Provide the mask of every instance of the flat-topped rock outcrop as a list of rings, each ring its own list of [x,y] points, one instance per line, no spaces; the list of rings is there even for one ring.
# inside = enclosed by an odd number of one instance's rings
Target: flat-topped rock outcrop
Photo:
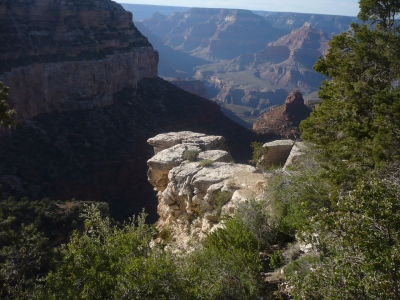
[[[224,142],[225,142],[225,138],[221,136],[212,136],[200,133],[196,133],[188,131],[183,131],[179,132],[175,132],[160,134],[152,138],[148,139],[149,144],[154,147],[155,154],[161,151],[169,148],[178,144],[195,144],[199,146],[203,151],[207,150],[216,149],[221,149],[225,147]]]
[[[219,221],[220,216],[224,214],[232,214],[239,203],[248,199],[259,199],[263,196],[266,177],[251,166],[233,163],[231,155],[221,148],[227,149],[222,136],[209,136],[202,134],[190,132],[179,132],[175,133],[162,134],[148,140],[149,144],[153,146],[156,154],[147,163],[149,167],[148,176],[149,181],[157,192],[159,202],[158,207],[159,220],[156,226],[161,230],[168,227],[172,235],[183,246],[192,236],[201,236],[212,229]],[[185,160],[185,151],[198,151],[198,157],[193,161]]]

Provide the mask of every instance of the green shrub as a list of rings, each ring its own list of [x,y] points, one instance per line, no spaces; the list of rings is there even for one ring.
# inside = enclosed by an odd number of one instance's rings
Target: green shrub
[[[310,221],[313,216],[318,213],[321,208],[326,208],[330,209],[336,202],[336,198],[338,191],[337,187],[324,176],[324,170],[319,163],[316,162],[312,153],[306,153],[297,160],[298,166],[284,172],[277,172],[269,181],[267,189],[268,196],[271,200],[271,212],[278,219],[282,219],[282,225],[285,226],[288,233],[293,234],[297,231],[301,231],[305,229],[310,225]]]
[[[235,190],[239,189],[239,187],[234,183],[236,182],[230,181],[229,181],[227,185],[228,189]]]
[[[204,248],[195,250],[188,258],[189,263],[186,275],[195,284],[190,287],[197,299],[258,299],[261,295],[261,288],[262,284],[259,274],[261,270],[261,265],[258,242],[253,235],[243,223],[239,220],[231,218],[224,218],[224,228],[220,228],[208,235],[204,242]]]
[[[257,167],[262,167],[264,166],[262,161],[261,160],[262,157],[267,153],[269,149],[267,147],[263,147],[263,143],[257,142],[252,142],[250,146],[254,149],[253,150],[252,159],[248,162],[253,164]]]
[[[279,250],[274,252],[269,256],[269,264],[270,268],[274,270],[279,268],[285,265],[285,260],[282,254],[282,251]]]
[[[232,197],[232,193],[228,191],[218,191],[214,193],[214,195],[215,207],[217,215],[220,216],[222,208],[231,198]]]
[[[159,232],[158,237],[162,239],[165,242],[163,243],[168,243],[171,239],[171,228],[168,226],[164,226]]]
[[[258,240],[260,244],[262,251],[267,251],[268,253],[273,245],[283,245],[294,240],[294,236],[284,225],[281,218],[273,215],[271,215],[271,211],[266,201],[247,200],[249,201],[240,203],[237,208],[235,214],[235,218],[241,219]]]
[[[203,167],[208,167],[212,165],[213,165],[214,161],[213,160],[205,159],[206,160],[202,160],[200,163],[200,166]]]
[[[145,215],[143,214],[120,227],[113,226],[110,219],[101,217],[100,213],[94,205],[88,207],[86,212],[85,231],[80,234],[76,232],[72,235],[70,242],[62,247],[62,259],[56,262],[56,270],[47,276],[45,287],[39,299],[163,299],[194,299],[194,295],[187,295],[184,284],[189,280],[181,276],[183,271],[175,262],[170,252],[164,251],[158,247],[150,248],[150,242],[154,233],[152,226],[145,224]],[[163,234],[168,234],[167,228]]]
[[[185,150],[182,155],[182,158],[191,162],[193,162],[197,160],[199,153],[199,151],[197,150]]]
[[[196,202],[192,202],[191,209],[193,211],[194,215],[199,216],[203,215],[204,209],[201,205],[201,204]]]

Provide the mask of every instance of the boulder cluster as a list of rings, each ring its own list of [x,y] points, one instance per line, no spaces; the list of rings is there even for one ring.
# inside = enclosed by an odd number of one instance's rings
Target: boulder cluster
[[[154,147],[155,155],[147,161],[148,168],[148,179],[157,192],[159,218],[157,225],[158,230],[165,233],[162,238],[170,238],[183,248],[187,247],[186,243],[193,237],[200,237],[220,226],[220,217],[227,214],[234,214],[239,204],[249,199],[259,200],[265,198],[265,189],[270,173],[263,173],[252,166],[234,163],[225,142],[225,138],[221,136],[213,136],[187,131],[161,134],[149,139],[148,143]],[[272,165],[284,165],[287,159],[302,153],[292,140],[285,140],[264,144],[270,149],[263,159]],[[195,152],[199,155],[190,161],[184,158],[187,151]]]
[[[158,193],[158,213],[160,217],[157,226],[159,230],[170,230],[171,237],[185,247],[185,243],[193,236],[201,236],[210,231],[218,223],[221,215],[234,213],[238,204],[247,199],[261,199],[267,179],[253,167],[248,165],[233,163],[232,158],[222,136],[209,136],[204,134],[185,131],[183,132],[161,134],[148,140],[148,143],[154,147],[155,155],[147,163],[149,167],[148,174],[148,179]],[[198,158],[194,161],[184,160],[184,151],[198,151]]]

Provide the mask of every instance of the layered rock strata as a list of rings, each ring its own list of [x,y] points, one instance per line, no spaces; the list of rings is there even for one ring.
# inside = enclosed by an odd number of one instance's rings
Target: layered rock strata
[[[156,226],[161,230],[170,230],[173,240],[183,247],[190,238],[195,236],[200,237],[214,228],[219,222],[219,217],[224,214],[233,214],[240,202],[250,199],[258,199],[262,198],[266,181],[265,175],[261,174],[252,166],[232,163],[230,154],[226,151],[220,150],[223,146],[224,138],[220,136],[207,136],[203,134],[188,132],[180,132],[156,136],[148,141],[154,148],[156,155],[148,161],[148,179],[157,192],[159,202],[158,207],[159,220]],[[183,153],[187,150],[196,150],[200,152],[196,161],[191,162],[183,159]],[[203,160],[208,160],[208,164],[202,164]]]
[[[102,107],[113,103],[113,94],[125,88],[135,88],[139,79],[157,76],[158,53],[154,50],[146,38],[137,30],[132,21],[132,14],[126,11],[118,4],[110,0],[72,0],[58,1],[36,0],[3,0],[0,4],[0,80],[11,88],[9,99],[10,107],[17,109],[17,122],[43,113],[98,107]]]

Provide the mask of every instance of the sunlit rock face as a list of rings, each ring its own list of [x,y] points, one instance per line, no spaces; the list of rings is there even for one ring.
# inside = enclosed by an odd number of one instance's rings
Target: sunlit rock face
[[[191,132],[173,132],[166,134],[162,134],[148,140],[149,144],[153,146],[156,154],[147,162],[149,167],[148,180],[154,187],[157,193],[159,203],[158,208],[159,219],[156,226],[161,230],[168,228],[174,241],[181,247],[185,248],[188,241],[193,237],[203,238],[204,234],[218,227],[220,215],[233,214],[240,203],[248,199],[262,199],[266,178],[253,167],[248,165],[233,163],[222,136],[212,136]],[[189,150],[200,152],[196,161],[185,160],[184,152]]]

